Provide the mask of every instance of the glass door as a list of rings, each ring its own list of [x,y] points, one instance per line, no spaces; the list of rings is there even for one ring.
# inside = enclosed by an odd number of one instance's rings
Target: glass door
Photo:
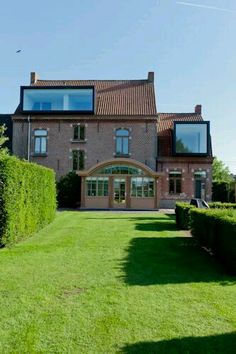
[[[114,178],[114,193],[113,206],[116,208],[125,208],[126,206],[126,179],[124,178]]]

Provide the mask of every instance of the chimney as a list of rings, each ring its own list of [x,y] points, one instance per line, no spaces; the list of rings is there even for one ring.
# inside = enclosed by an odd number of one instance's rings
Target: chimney
[[[148,72],[148,82],[153,83],[154,83],[154,72]]]
[[[202,105],[196,105],[195,108],[195,113],[201,115],[202,111]]]
[[[30,75],[30,83],[31,85],[36,83],[37,81],[38,79],[39,81],[39,75],[35,72],[31,72]]]

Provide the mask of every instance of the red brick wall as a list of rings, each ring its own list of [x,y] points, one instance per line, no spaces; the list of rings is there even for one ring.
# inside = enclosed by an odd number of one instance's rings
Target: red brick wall
[[[30,160],[32,161],[54,169],[58,178],[68,173],[72,168],[72,150],[80,149],[85,151],[85,169],[88,169],[100,162],[114,158],[115,150],[115,130],[122,127],[130,130],[130,158],[148,165],[151,169],[155,170],[156,166],[156,145],[157,147],[156,124],[154,121],[149,122],[141,121],[124,120],[115,122],[111,121],[100,121],[99,123],[95,121],[68,120],[68,121],[63,120],[57,121],[42,119],[40,122],[39,120],[31,122],[31,149]],[[27,142],[28,126],[27,122],[14,121],[13,126],[13,150],[14,154],[22,158],[27,158]],[[39,128],[48,129],[48,155],[45,157],[35,157],[33,153],[34,149],[34,140],[33,135],[34,129],[41,129]],[[71,142],[73,135],[73,124],[80,124],[86,124],[86,142]]]
[[[212,166],[210,162],[206,163],[206,159],[202,158],[203,159],[196,162],[189,160],[186,162],[169,162],[171,161],[161,163],[161,168],[164,174],[161,178],[161,201],[160,206],[162,207],[173,208],[177,200],[188,201],[194,197],[195,189],[195,185],[194,172],[201,170],[202,171],[206,171],[206,177],[205,181],[206,191],[206,195],[205,197],[207,201],[211,201],[212,193],[211,189],[212,187]],[[182,193],[178,195],[173,195],[169,194],[169,171],[172,171],[176,169],[182,172],[181,179],[182,177]]]

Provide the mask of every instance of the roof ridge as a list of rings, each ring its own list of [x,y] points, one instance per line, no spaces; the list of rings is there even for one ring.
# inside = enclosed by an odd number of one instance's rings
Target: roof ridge
[[[105,82],[121,82],[119,81],[126,82],[135,82],[139,81],[150,83],[147,79],[40,79],[36,81],[36,83],[40,81],[63,81],[67,82],[72,81],[88,81]]]
[[[160,114],[172,115],[170,114],[177,115],[200,115],[199,113],[193,112],[158,112],[158,116]]]

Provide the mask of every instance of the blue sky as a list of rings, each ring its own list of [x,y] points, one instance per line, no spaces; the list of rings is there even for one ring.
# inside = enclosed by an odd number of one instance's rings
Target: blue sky
[[[154,71],[158,110],[160,112],[193,112],[195,104],[203,104],[203,117],[211,122],[211,132],[213,140],[213,152],[229,166],[231,171],[236,173],[236,13],[236,0],[187,0],[183,1],[165,0],[71,0],[64,1],[48,0],[33,1],[26,0],[16,1],[8,0],[1,9],[0,18],[0,113],[12,113],[17,106],[19,98],[19,86],[29,84],[29,73],[36,70],[43,79],[126,79],[146,78],[148,71]],[[191,3],[196,6],[189,6],[183,3]],[[22,50],[20,54],[15,54],[18,49]]]

